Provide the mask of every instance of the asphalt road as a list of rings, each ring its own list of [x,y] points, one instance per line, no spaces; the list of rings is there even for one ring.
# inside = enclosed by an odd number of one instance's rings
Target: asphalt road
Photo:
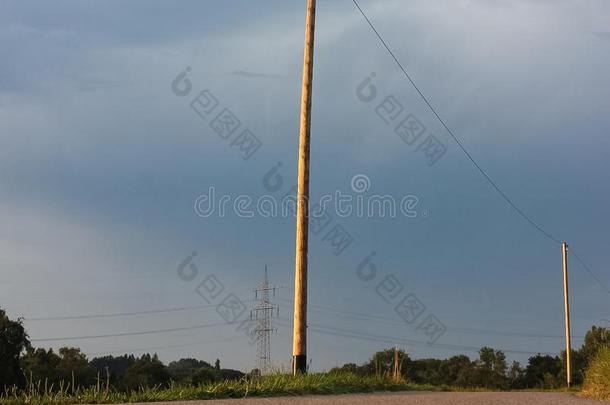
[[[370,405],[481,405],[591,405],[602,404],[609,405],[610,402],[603,402],[581,398],[573,394],[563,393],[521,392],[447,392],[439,393],[418,392],[365,394],[330,396],[313,396],[266,398],[233,399],[204,401],[192,401],[160,403],[154,405],[268,405],[288,404],[295,405]]]

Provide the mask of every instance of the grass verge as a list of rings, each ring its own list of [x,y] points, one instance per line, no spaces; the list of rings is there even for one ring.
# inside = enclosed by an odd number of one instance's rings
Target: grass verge
[[[587,369],[585,373],[585,378],[581,394],[586,397],[603,400],[610,400],[610,348],[606,347],[600,349],[596,356]]]
[[[168,388],[153,387],[127,392],[120,392],[100,386],[71,391],[67,389],[52,390],[33,386],[24,391],[11,390],[0,397],[0,405],[10,405],[77,404],[122,403],[186,400],[200,400],[230,398],[288,396],[315,394],[335,394],[362,393],[380,391],[399,391],[433,389],[432,387],[411,384],[403,381],[396,381],[383,377],[363,377],[352,374],[316,373],[294,377],[290,375],[280,374],[265,376],[257,379],[228,381],[191,386],[182,386],[174,385]]]

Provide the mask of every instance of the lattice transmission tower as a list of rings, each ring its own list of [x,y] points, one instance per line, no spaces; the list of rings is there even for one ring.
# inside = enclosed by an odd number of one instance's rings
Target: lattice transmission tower
[[[258,304],[252,309],[250,315],[251,319],[258,321],[258,326],[254,329],[257,339],[257,366],[261,373],[266,373],[270,371],[271,361],[271,333],[278,331],[272,327],[272,319],[279,317],[279,307],[271,303],[271,297],[275,298],[277,287],[269,283],[267,266],[265,266],[264,278],[261,284],[254,291],[256,300],[258,300]]]

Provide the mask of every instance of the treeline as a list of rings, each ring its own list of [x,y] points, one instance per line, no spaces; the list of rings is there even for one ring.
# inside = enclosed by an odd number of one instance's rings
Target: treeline
[[[172,382],[184,385],[198,385],[204,383],[243,378],[244,374],[238,370],[222,369],[218,358],[213,366],[205,361],[190,358],[186,358],[171,362],[167,366],[159,360],[156,354],[145,354],[139,357],[132,355],[95,357],[90,360],[77,348],[60,348],[57,354],[51,349],[30,349],[20,358],[20,365],[27,379],[31,381],[41,381],[58,387],[62,383],[70,383],[77,387],[88,387],[96,384],[101,381],[105,385],[109,385],[119,390],[130,390],[142,387],[168,387]]]
[[[55,390],[61,387],[84,388],[99,384],[126,391],[146,387],[166,387],[173,383],[189,385],[226,380],[239,379],[245,375],[241,371],[221,368],[221,364],[218,358],[213,365],[204,361],[189,358],[171,362],[167,366],[159,360],[156,354],[145,354],[139,357],[132,355],[95,357],[90,360],[78,347],[63,347],[56,352],[50,349],[32,347],[21,320],[13,321],[9,319],[4,310],[0,309],[0,393],[10,387],[24,388],[28,384],[41,385],[47,389]]]
[[[512,389],[541,388],[558,388],[566,385],[565,350],[558,356],[554,356],[538,354],[529,358],[527,365],[523,367],[519,362],[512,362],[509,366],[504,352],[488,347],[480,348],[478,359],[472,360],[466,355],[457,355],[447,359],[412,359],[403,351],[388,349],[377,353],[366,363],[359,365],[352,363],[346,364],[330,371],[337,372],[350,372],[360,375],[392,375],[397,357],[401,376],[406,380],[421,384],[440,385],[469,388],[486,388],[507,390]],[[610,346],[610,329],[593,326],[586,334],[583,345],[577,350],[572,350],[573,384],[582,385],[585,371],[601,347]]]
[[[193,385],[224,380],[240,379],[246,375],[240,371],[222,368],[219,359],[213,365],[205,361],[189,358],[163,364],[156,355],[145,354],[139,357],[132,355],[96,357],[90,360],[79,348],[65,347],[56,352],[50,349],[32,347],[21,320],[13,321],[0,308],[0,393],[10,387],[23,387],[41,384],[45,390],[54,390],[68,386],[72,388],[98,386],[112,387],[119,391],[127,391],[144,387],[166,387],[173,383],[184,385]],[[557,388],[565,385],[565,351],[560,356],[536,355],[529,358],[527,365],[523,366],[517,362],[507,363],[505,352],[484,346],[479,352],[478,358],[474,360],[465,355],[459,355],[446,359],[411,359],[407,353],[390,349],[376,353],[370,360],[360,365],[349,363],[331,372],[348,372],[365,376],[399,376],[408,381],[421,384],[440,385],[469,388],[479,387],[496,389]],[[610,329],[594,326],[586,334],[583,345],[577,350],[572,350],[573,382],[578,385],[582,383],[585,371],[599,350],[610,345]]]

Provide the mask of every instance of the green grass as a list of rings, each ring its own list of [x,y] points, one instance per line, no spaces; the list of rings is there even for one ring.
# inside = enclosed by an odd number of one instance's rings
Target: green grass
[[[585,378],[581,394],[586,397],[603,400],[610,400],[610,348],[606,347],[600,349],[596,356],[588,368],[585,373]]]
[[[416,385],[401,381],[397,382],[385,377],[363,377],[352,374],[315,373],[295,377],[284,374],[277,374],[249,380],[246,379],[205,384],[197,386],[182,386],[174,385],[168,388],[144,388],[129,392],[120,392],[100,385],[89,388],[72,390],[68,387],[59,387],[55,390],[39,385],[31,385],[27,390],[20,392],[13,390],[0,396],[0,405],[76,404],[147,402],[185,400],[198,400],[228,398],[284,396],[315,394],[335,394],[362,393],[378,391],[396,391],[432,389],[432,387]]]

